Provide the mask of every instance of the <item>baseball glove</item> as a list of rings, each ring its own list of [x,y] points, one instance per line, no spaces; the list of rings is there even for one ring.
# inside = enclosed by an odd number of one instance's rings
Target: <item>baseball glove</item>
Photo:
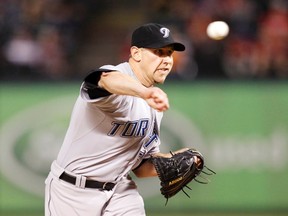
[[[154,165],[160,180],[161,187],[160,190],[162,195],[167,199],[165,204],[167,204],[168,199],[175,195],[181,190],[189,197],[191,197],[183,190],[184,186],[191,190],[187,185],[189,183],[194,179],[196,181],[200,183],[208,183],[209,179],[202,177],[206,181],[200,181],[195,178],[202,172],[205,166],[210,172],[204,172],[209,175],[216,173],[204,165],[204,158],[202,154],[198,151],[194,149],[188,149],[181,152],[173,154],[174,153],[170,152],[172,156],[168,158],[157,156],[152,156],[151,161]],[[198,159],[196,162],[196,156]]]

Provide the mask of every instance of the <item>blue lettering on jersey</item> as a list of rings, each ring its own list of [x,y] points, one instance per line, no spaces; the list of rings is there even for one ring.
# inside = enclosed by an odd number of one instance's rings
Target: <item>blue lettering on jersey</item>
[[[121,122],[112,122],[112,127],[108,134],[108,136],[114,136],[118,133],[123,137],[141,137],[145,136],[149,123],[149,119],[139,119],[141,120],[133,121],[129,121],[125,123]]]
[[[159,138],[159,136],[158,131],[156,123],[155,123],[154,127],[153,134],[151,134],[149,140],[144,144],[143,144],[141,149],[138,154],[138,160],[142,160],[142,159],[147,153],[148,152],[149,152],[148,148],[150,144],[151,145],[154,141],[157,142]]]
[[[121,136],[126,137],[136,136],[135,135],[135,131],[138,125],[138,122],[136,121],[132,122],[128,122],[126,123],[124,128],[121,134]]]
[[[148,142],[144,144],[144,147],[147,148],[152,142],[157,141],[158,137],[158,135],[154,133],[151,137],[150,135],[150,138]]]
[[[150,139],[144,144],[144,148],[146,148],[152,143],[155,141],[157,141],[159,138],[159,134],[158,136],[159,132],[158,131],[156,121],[154,125],[153,133],[154,134],[150,135]]]
[[[112,122],[112,128],[108,134],[108,136],[114,136],[117,132],[121,126],[122,125],[124,125],[124,123]]]

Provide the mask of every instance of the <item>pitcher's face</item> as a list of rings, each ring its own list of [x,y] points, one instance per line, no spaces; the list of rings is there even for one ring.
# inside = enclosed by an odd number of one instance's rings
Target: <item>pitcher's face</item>
[[[168,75],[172,69],[173,65],[173,55],[174,50],[172,46],[168,46],[166,47],[154,49],[146,48],[141,48],[142,57],[141,60],[141,66],[148,79],[152,84],[159,83],[163,83]]]

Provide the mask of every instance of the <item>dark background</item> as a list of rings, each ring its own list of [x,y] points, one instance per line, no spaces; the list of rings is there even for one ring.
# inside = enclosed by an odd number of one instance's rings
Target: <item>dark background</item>
[[[131,32],[139,25],[149,22],[158,22],[171,28],[176,38],[186,44],[187,49],[185,53],[176,54],[174,70],[169,79],[176,80],[287,80],[288,74],[288,1],[284,0],[179,0],[175,1],[155,0],[59,0],[0,0],[0,79],[6,81],[62,81],[79,80],[92,69],[107,64],[117,64],[128,59]],[[230,25],[230,34],[224,40],[214,41],[208,38],[206,34],[207,25],[214,20],[224,20]]]

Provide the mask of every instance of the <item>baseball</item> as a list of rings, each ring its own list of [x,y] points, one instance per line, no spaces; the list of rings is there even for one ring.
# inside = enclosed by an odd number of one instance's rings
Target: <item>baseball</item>
[[[211,22],[207,27],[207,34],[211,39],[215,40],[219,40],[223,39],[228,35],[229,31],[229,27],[227,23],[223,21],[213,21],[215,22]]]

